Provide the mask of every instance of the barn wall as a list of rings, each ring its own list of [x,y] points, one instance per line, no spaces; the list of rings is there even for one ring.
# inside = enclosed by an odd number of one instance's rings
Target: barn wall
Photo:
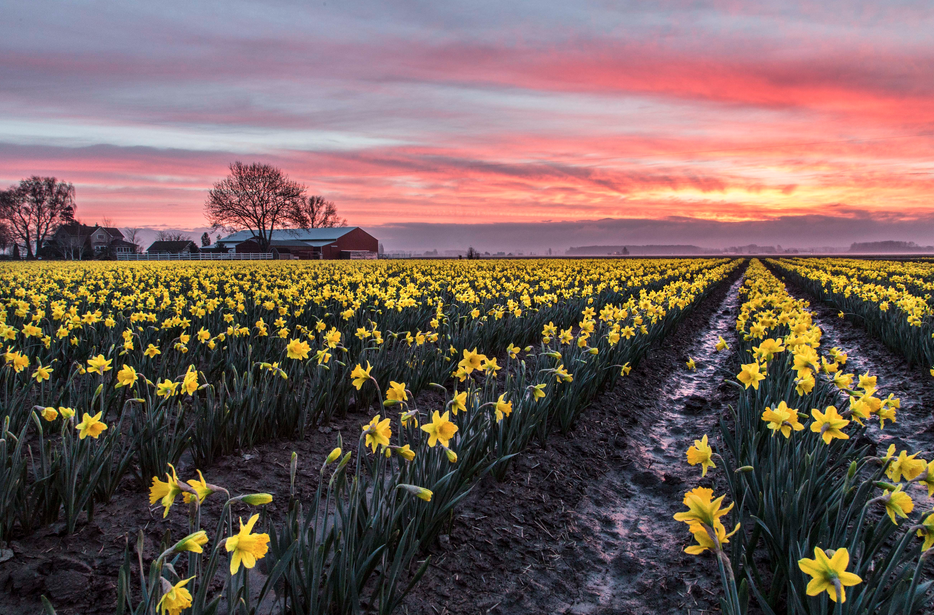
[[[258,243],[252,240],[248,240],[243,242],[242,242],[236,246],[235,251],[237,253],[261,253]]]
[[[339,259],[343,250],[360,250],[378,253],[378,240],[374,237],[361,229],[357,228],[347,233],[333,243],[320,247],[321,259]],[[237,245],[235,251],[239,253],[256,253],[260,252],[258,243],[254,240],[247,240]],[[300,248],[292,247],[287,249],[281,248],[280,251],[288,251],[300,258],[317,258],[317,249],[310,248],[306,251]]]
[[[361,229],[357,228],[339,238],[336,243],[329,247],[334,247],[334,256],[331,258],[338,258],[341,250],[364,250],[376,253],[378,250],[378,241],[377,239]]]

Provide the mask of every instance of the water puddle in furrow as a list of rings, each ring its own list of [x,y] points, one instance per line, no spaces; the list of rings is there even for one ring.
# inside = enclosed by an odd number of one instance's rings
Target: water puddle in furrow
[[[880,430],[878,421],[873,420],[867,431],[868,437],[880,445],[881,453],[893,442],[899,450],[906,449],[923,453],[921,457],[927,457],[934,449],[934,432],[932,428],[932,411],[934,399],[930,385],[924,382],[929,375],[918,370],[909,368],[907,361],[890,350],[879,340],[856,324],[839,319],[836,308],[820,304],[809,295],[795,294],[810,301],[814,321],[822,332],[822,349],[837,347],[847,353],[846,373],[855,373],[856,377],[867,372],[878,377],[878,396],[884,398],[891,394],[901,399],[901,407],[897,413],[897,422],[893,425],[887,422],[884,430]]]
[[[667,380],[645,393],[645,407],[637,410],[643,417],[628,435],[627,464],[593,484],[577,510],[579,526],[589,529],[591,537],[584,548],[593,552],[594,568],[577,604],[568,604],[561,612],[583,614],[618,612],[683,612],[717,604],[717,599],[706,586],[717,589],[709,580],[717,578],[714,561],[682,553],[691,538],[684,525],[673,520],[672,515],[682,508],[683,492],[699,484],[712,485],[713,470],[702,483],[700,467],[687,466],[685,450],[706,432],[714,440],[718,432],[718,413],[724,409],[710,401],[719,394],[723,379],[734,376],[728,372],[732,350],[714,352],[719,336],[733,344],[739,299],[737,291],[743,278],[738,278],[704,328],[699,329],[697,337],[683,348],[683,352],[663,360],[679,362]],[[696,371],[690,371],[684,363],[688,355],[696,361]],[[697,604],[697,593],[706,604]]]

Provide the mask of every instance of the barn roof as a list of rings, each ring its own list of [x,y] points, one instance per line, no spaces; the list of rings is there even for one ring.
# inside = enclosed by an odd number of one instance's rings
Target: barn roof
[[[290,229],[284,229],[274,230],[271,234],[271,240],[280,241],[326,242],[318,245],[327,245],[359,227],[337,227],[332,228]],[[247,230],[237,232],[225,237],[218,239],[218,243],[238,243],[254,238],[255,232]]]
[[[187,248],[194,248],[193,251],[197,251],[197,245],[193,242],[189,240],[183,241],[156,241],[146,250],[150,253],[160,252],[177,253]]]

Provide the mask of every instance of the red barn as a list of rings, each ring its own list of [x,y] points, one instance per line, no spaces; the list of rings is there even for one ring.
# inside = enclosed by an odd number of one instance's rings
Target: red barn
[[[286,255],[290,258],[315,259],[343,259],[376,258],[378,253],[378,240],[359,227],[339,227],[335,228],[291,229],[276,230],[272,232],[269,251],[282,256]],[[259,243],[254,233],[250,231],[240,231],[217,241],[218,249],[232,250],[238,253],[257,253],[261,251]]]

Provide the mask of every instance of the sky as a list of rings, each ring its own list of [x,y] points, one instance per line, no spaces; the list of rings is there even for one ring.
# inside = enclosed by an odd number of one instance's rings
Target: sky
[[[797,247],[890,239],[934,243],[934,8],[930,1],[576,1],[386,1],[55,1],[4,0],[0,18],[0,188],[32,175],[51,175],[75,184],[79,218],[90,223],[107,217],[116,226],[204,231],[203,206],[210,186],[224,177],[231,161],[267,162],[337,204],[340,215],[385,240],[387,249],[462,248],[467,241],[483,249],[554,247],[600,243],[688,243],[710,247],[756,242]]]

